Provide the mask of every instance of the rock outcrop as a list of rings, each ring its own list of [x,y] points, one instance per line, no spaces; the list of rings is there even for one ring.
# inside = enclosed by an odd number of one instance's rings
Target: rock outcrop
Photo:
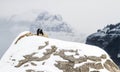
[[[107,53],[103,50],[97,47],[84,44],[72,42],[68,42],[54,39],[52,39],[40,36],[35,35],[28,32],[19,36],[13,43],[6,53],[5,54],[0,61],[0,72],[120,72],[120,70],[118,66],[113,62]]]
[[[109,54],[114,61],[114,62],[120,66],[120,55],[119,57],[120,53],[120,23],[119,23],[115,25],[112,24],[108,25],[101,30],[99,30],[95,33],[92,34],[87,37],[86,44],[94,45],[102,48]]]

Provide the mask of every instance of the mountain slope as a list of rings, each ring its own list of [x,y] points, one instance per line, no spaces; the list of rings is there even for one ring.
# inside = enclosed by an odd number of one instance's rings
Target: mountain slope
[[[0,61],[0,72],[118,72],[119,68],[113,62],[109,57],[107,53],[101,49],[97,47],[84,44],[72,42],[70,42],[59,40],[42,37],[43,36],[38,36],[29,32],[23,32],[15,39],[10,47],[4,55]]]
[[[102,29],[100,29],[96,32],[88,36],[86,40],[86,44],[94,45],[104,49],[110,56],[117,65],[119,65],[120,68],[120,43],[119,45],[120,41],[120,23],[116,23],[118,24],[112,24],[108,25]]]

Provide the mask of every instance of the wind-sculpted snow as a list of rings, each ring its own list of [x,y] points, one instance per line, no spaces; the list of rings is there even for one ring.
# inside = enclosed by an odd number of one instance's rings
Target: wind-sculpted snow
[[[60,40],[52,39],[40,36],[35,35],[29,32],[23,32],[25,33],[21,33],[15,40],[7,51],[2,58],[0,62],[0,72],[119,72],[119,69],[117,65],[113,62],[105,51],[97,47],[84,44],[72,42],[69,42]]]

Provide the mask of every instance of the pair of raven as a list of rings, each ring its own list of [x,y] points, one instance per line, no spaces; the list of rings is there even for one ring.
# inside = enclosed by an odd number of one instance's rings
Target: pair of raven
[[[41,35],[39,34],[44,35],[43,31],[41,30],[43,29],[38,28],[40,29],[37,29],[37,35]]]

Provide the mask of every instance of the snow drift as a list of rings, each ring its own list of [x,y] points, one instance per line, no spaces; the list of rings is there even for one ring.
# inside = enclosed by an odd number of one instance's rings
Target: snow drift
[[[10,47],[3,56],[1,60],[0,61],[0,72],[119,72],[119,69],[117,65],[113,62],[105,51],[97,47],[84,44],[72,42],[62,41],[63,40],[52,39],[40,36],[38,36],[27,31],[22,33],[15,39]]]

